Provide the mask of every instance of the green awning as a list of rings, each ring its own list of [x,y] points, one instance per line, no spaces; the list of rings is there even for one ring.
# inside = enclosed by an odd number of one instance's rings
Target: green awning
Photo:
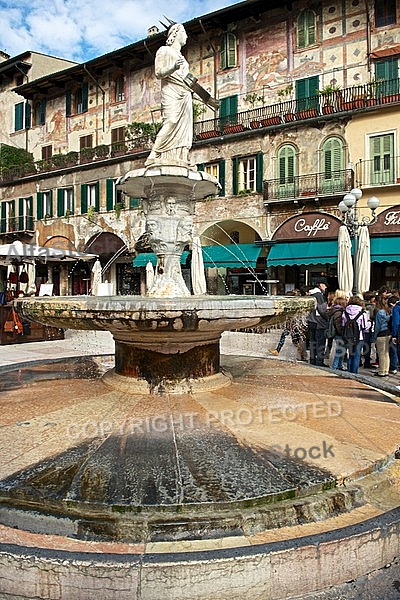
[[[337,263],[338,247],[337,240],[330,240],[318,241],[312,240],[308,241],[278,242],[271,247],[267,260],[267,266],[276,266],[320,264],[332,264]]]
[[[205,268],[219,267],[240,268],[255,268],[257,261],[262,249],[262,246],[251,244],[230,244],[232,245],[220,246],[221,245],[205,246],[202,247],[203,259]]]
[[[370,241],[371,262],[400,262],[400,237],[383,237],[377,238],[373,237]]]
[[[145,267],[150,260],[154,267],[157,262],[157,258],[155,253],[139,253],[133,260],[133,267]],[[181,254],[181,264],[185,265],[187,257],[190,252],[186,251]]]
[[[233,244],[224,246],[203,246],[202,249],[204,265],[205,268],[216,267],[243,268],[255,268],[257,261],[263,247],[253,244]],[[153,253],[140,253],[133,259],[133,267],[145,267],[150,259],[154,267],[156,264],[156,255]],[[181,264],[186,264],[187,257],[189,253],[186,250],[181,257]]]

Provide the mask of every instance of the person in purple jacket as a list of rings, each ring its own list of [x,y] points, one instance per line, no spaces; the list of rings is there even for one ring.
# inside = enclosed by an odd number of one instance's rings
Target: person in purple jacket
[[[347,306],[343,312],[342,318],[343,332],[344,337],[345,327],[348,319],[355,319],[358,327],[358,339],[352,344],[348,344],[348,359],[347,366],[348,372],[357,374],[359,368],[361,351],[364,344],[365,332],[369,330],[371,326],[371,323],[365,310],[365,302],[358,296],[352,296],[349,300]]]

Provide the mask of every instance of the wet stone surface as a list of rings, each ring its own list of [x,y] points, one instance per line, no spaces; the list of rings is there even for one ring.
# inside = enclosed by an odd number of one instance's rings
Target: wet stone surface
[[[342,436],[343,424],[336,414],[329,420],[306,420],[303,414],[301,423],[272,424],[267,422],[231,423],[220,417],[224,411],[246,410],[257,416],[257,409],[270,403],[277,405],[288,393],[292,402],[310,400],[310,374],[319,391],[318,403],[325,391],[331,399],[335,387],[342,389],[338,380],[330,378],[328,391],[325,374],[294,365],[284,369],[274,361],[230,358],[227,362],[235,380],[231,386],[211,392],[177,396],[133,395],[109,390],[98,377],[104,369],[97,359],[68,360],[30,366],[2,374],[2,406],[8,413],[3,426],[4,442],[15,440],[2,466],[0,486],[0,523],[17,527],[22,521],[28,530],[40,533],[64,533],[77,538],[134,541],[211,538],[226,535],[253,534],[264,529],[319,520],[350,509],[364,501],[355,487],[337,488],[335,472],[343,467],[332,461],[304,461],[274,450],[277,441],[282,449],[286,441],[308,444],[322,443],[314,437],[316,425],[327,428],[323,439],[332,437],[333,427]],[[280,385],[294,375],[296,386]],[[377,392],[368,392],[372,402],[379,397]],[[349,446],[349,454],[354,457],[356,451]]]

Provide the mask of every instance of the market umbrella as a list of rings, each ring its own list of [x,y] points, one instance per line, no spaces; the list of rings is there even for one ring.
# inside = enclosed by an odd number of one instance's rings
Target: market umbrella
[[[355,271],[356,275],[356,288],[358,293],[364,293],[370,289],[370,240],[368,228],[367,226],[361,226],[358,241],[358,249],[356,259],[356,267]]]
[[[146,265],[146,290],[149,291],[153,285],[154,281],[154,269],[151,261],[149,260]]]
[[[351,241],[348,229],[345,225],[341,225],[339,229],[338,240],[338,277],[339,289],[346,291],[350,296],[352,293],[354,276],[352,258],[351,245]]]
[[[97,259],[94,264],[92,268],[92,285],[91,287],[92,291],[92,295],[98,296],[99,286],[102,282],[102,267],[99,259]]]
[[[191,273],[192,285],[194,295],[202,295],[206,294],[207,289],[204,269],[204,265],[201,246],[200,239],[197,235],[193,237],[192,248]]]
[[[7,263],[22,262],[26,259],[41,259],[43,262],[61,260],[94,260],[98,255],[85,253],[59,248],[46,247],[33,244],[25,244],[17,240],[13,243],[0,245],[0,262]]]

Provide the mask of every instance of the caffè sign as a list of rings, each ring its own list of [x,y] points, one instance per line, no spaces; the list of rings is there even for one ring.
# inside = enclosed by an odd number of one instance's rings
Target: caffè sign
[[[337,238],[341,221],[336,217],[328,213],[316,212],[306,212],[290,218],[281,225],[276,231],[272,238],[274,240],[306,240],[311,241],[316,240]]]

